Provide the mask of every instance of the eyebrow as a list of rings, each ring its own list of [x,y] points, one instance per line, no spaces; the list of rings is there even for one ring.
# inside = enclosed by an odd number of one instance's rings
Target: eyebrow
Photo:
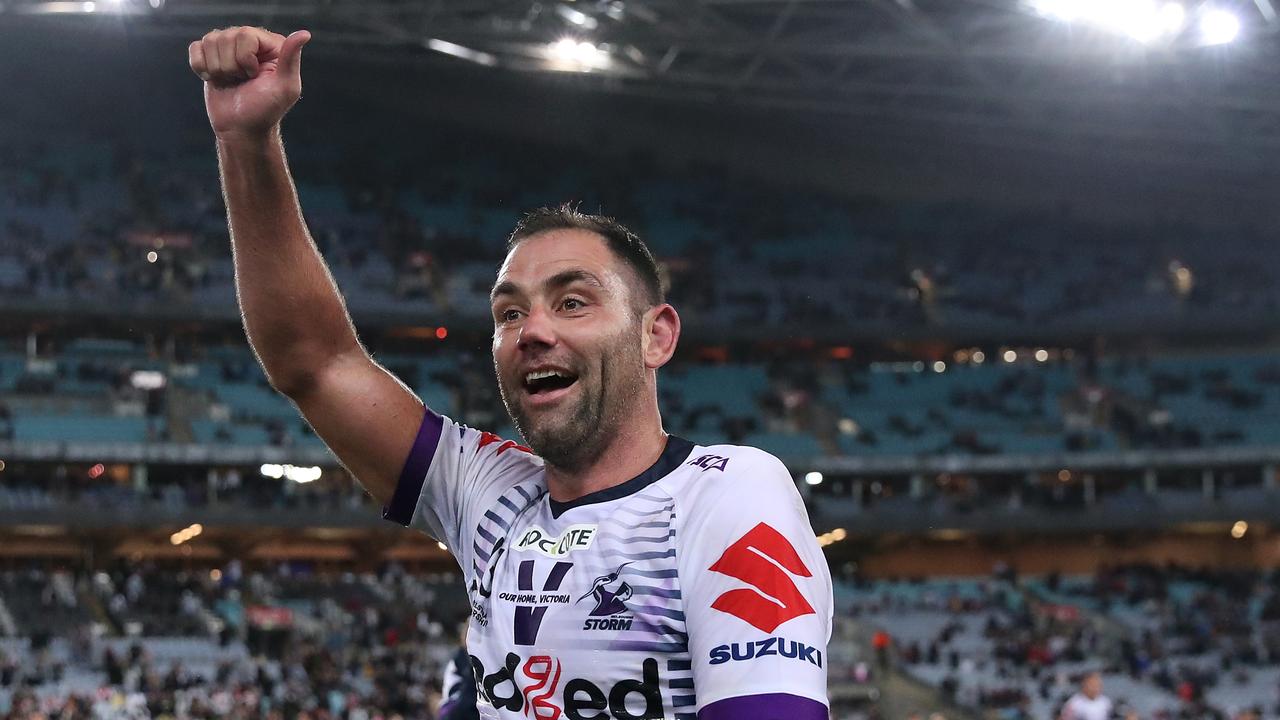
[[[580,282],[594,287],[603,290],[605,286],[597,276],[583,269],[569,269],[558,273],[543,281],[542,286],[547,290],[557,289]],[[520,293],[519,287],[511,281],[504,281],[495,285],[491,292],[491,302],[502,296],[516,295]]]

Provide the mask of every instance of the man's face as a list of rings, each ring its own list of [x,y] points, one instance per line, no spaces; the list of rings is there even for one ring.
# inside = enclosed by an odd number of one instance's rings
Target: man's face
[[[1102,677],[1095,673],[1087,676],[1083,684],[1083,691],[1085,695],[1091,699],[1097,698],[1102,692]]]
[[[584,229],[548,230],[521,241],[508,255],[498,274],[491,299],[494,322],[493,355],[501,396],[517,430],[533,450],[551,465],[571,470],[597,458],[644,392],[647,371],[642,355],[643,321],[634,310],[630,287],[634,277],[622,261],[615,257],[601,237]]]

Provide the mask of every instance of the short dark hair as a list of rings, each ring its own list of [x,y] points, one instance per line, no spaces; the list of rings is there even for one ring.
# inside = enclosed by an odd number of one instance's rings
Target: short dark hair
[[[577,229],[589,231],[601,236],[612,253],[632,270],[640,281],[640,293],[633,293],[633,298],[643,300],[643,307],[652,307],[665,302],[666,283],[661,269],[645,242],[635,233],[612,217],[581,212],[573,205],[567,203],[553,207],[542,207],[525,214],[516,225],[508,239],[507,248],[508,253],[525,239],[542,232],[561,229]]]

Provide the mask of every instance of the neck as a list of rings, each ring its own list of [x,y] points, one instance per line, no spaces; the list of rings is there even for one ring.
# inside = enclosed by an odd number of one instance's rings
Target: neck
[[[652,402],[646,402],[643,411],[627,416],[628,422],[613,435],[594,459],[579,467],[568,469],[549,464],[545,468],[547,485],[551,498],[559,502],[570,502],[582,497],[623,483],[645,471],[658,460],[666,446],[667,435],[663,430],[655,396]]]

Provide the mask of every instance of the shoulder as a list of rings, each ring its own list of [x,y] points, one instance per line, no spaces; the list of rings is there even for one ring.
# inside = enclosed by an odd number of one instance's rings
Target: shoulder
[[[778,458],[763,450],[748,446],[724,444],[694,447],[676,485],[672,489],[673,493],[685,507],[685,516],[698,518],[700,524],[718,518],[723,521],[736,516],[773,516],[780,514],[808,517],[802,499],[789,470]],[[732,507],[733,513],[715,512]]]
[[[682,488],[693,497],[722,500],[727,493],[737,497],[754,494],[775,498],[782,496],[799,498],[798,492],[790,472],[782,461],[768,452],[751,446],[722,444],[694,447],[685,465],[689,473]]]
[[[685,464],[693,469],[696,473],[712,482],[716,479],[728,479],[738,483],[795,487],[791,475],[784,463],[775,456],[759,448],[741,445],[718,444],[703,446],[695,446]]]

